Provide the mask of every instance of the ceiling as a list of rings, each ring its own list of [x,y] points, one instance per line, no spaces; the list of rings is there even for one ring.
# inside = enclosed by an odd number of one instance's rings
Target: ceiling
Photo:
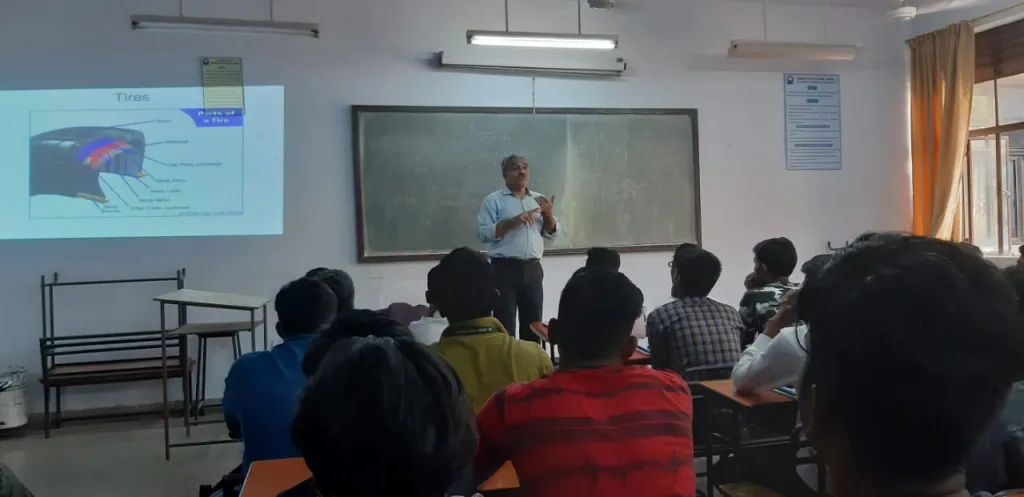
[[[899,0],[830,0],[828,5],[837,6],[847,6],[886,9],[890,9],[898,6]],[[826,0],[768,0],[769,5],[774,4],[794,4],[820,6],[824,6]],[[744,0],[758,3],[762,0]]]

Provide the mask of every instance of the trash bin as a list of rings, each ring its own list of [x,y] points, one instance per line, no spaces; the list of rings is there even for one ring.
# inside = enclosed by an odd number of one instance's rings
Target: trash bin
[[[19,366],[0,367],[0,430],[19,428],[26,425],[28,420],[24,394],[25,388],[24,380],[26,368]]]

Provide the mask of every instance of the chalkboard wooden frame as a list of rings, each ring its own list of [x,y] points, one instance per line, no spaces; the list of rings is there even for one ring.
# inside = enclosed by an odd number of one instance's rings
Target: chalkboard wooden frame
[[[522,107],[456,107],[410,106],[354,105],[351,109],[352,139],[356,221],[356,235],[358,262],[363,263],[440,260],[446,254],[432,253],[375,255],[366,253],[366,235],[364,213],[364,194],[362,186],[363,167],[362,158],[362,140],[360,134],[360,115],[366,113],[460,113],[483,114],[565,114],[588,115],[685,115],[691,119],[693,160],[694,202],[694,223],[697,245],[702,243],[700,180],[698,126],[698,109],[643,108],[544,108]],[[615,250],[622,252],[654,252],[674,250],[679,244],[656,244],[633,246],[614,246]],[[545,255],[571,255],[586,254],[588,247],[545,249]]]

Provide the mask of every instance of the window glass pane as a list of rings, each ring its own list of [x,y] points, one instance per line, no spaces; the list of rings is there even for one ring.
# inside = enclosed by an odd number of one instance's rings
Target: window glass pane
[[[995,137],[984,137],[971,140],[971,185],[972,203],[971,210],[973,218],[973,233],[972,242],[986,252],[998,252],[997,204],[999,200],[996,189],[996,144]]]
[[[1024,74],[1020,74],[1013,76],[999,79],[996,83],[998,86],[998,96],[999,124],[1008,124],[1024,122]],[[972,121],[973,119],[973,107],[972,109]]]
[[[1004,152],[1004,168],[1007,172],[1008,177],[1005,189],[1007,194],[1007,219],[1009,235],[1012,245],[1020,245],[1024,236],[1024,169],[1024,131],[1017,131],[1002,135],[1005,139],[1003,143],[1006,148]]]
[[[972,106],[970,120],[970,129],[978,129],[990,127],[996,125],[995,107],[995,85],[993,81],[987,81],[982,83],[978,83],[974,85]]]

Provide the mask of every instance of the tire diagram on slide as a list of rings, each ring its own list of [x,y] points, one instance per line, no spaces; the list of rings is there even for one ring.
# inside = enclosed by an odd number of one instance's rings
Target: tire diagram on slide
[[[243,215],[244,136],[242,109],[157,109],[153,110],[107,110],[39,111],[31,112],[29,154],[29,214],[31,218],[162,217]]]
[[[108,203],[108,198],[100,186],[100,173],[107,173],[136,178],[146,177],[142,165],[145,149],[145,136],[141,131],[112,127],[75,127],[48,131],[32,137],[30,147],[30,179],[29,192],[30,196],[50,194],[89,200],[103,204]]]

